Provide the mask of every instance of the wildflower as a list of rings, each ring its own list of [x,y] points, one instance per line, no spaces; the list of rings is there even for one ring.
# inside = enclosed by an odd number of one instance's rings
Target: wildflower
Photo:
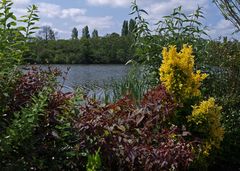
[[[191,115],[187,117],[188,121],[193,128],[205,138],[205,154],[206,154],[211,150],[211,146],[212,147],[220,148],[220,143],[223,139],[224,134],[224,130],[221,126],[220,118],[221,116],[221,111],[222,107],[217,105],[216,106],[215,99],[210,97],[207,101],[203,101],[198,105],[193,106],[193,110]]]
[[[199,69],[195,74],[194,71],[194,56],[192,55],[193,51],[192,52],[192,47],[185,44],[180,52],[177,52],[177,50],[176,46],[169,46],[169,49],[165,48],[164,47],[162,53],[163,59],[162,64],[159,70],[160,74],[160,79],[163,84],[164,84],[168,91],[174,94],[176,100],[179,101],[184,100],[193,96],[200,96],[201,94],[200,90],[199,89],[201,85],[201,83],[207,76],[207,74],[201,74],[201,72]]]

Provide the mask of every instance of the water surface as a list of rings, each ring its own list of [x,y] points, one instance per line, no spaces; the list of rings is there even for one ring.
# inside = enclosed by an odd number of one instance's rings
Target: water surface
[[[106,64],[102,64],[84,65],[81,64],[77,65],[40,65],[42,69],[50,67],[57,68],[64,72],[68,71],[68,67],[69,68],[69,72],[68,72],[66,81],[64,82],[65,86],[75,88],[79,86],[87,88],[92,89],[93,86],[98,87],[104,87],[104,85],[109,84],[114,80],[116,81],[121,79],[122,78],[127,74],[130,67],[131,66],[122,65],[118,64],[114,65],[109,64],[105,65]],[[59,79],[60,82],[63,79]]]

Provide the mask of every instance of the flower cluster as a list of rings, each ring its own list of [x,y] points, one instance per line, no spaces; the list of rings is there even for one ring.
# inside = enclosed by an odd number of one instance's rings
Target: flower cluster
[[[162,64],[159,70],[160,72],[160,79],[170,93],[174,94],[175,98],[175,99],[179,101],[184,100],[193,96],[198,96],[201,94],[199,88],[201,84],[201,83],[207,76],[207,74],[201,74],[201,70],[197,70],[195,74],[194,71],[194,57],[192,54],[192,47],[187,45],[183,45],[182,51],[178,52],[176,46],[171,46],[170,45],[169,50],[165,47],[162,52],[163,59]]]
[[[203,101],[198,105],[193,106],[193,109],[192,114],[187,117],[188,121],[190,124],[193,130],[196,133],[201,136],[205,139],[204,151],[202,152],[206,155],[208,155],[210,150],[212,149],[212,147],[218,148],[220,147],[220,143],[223,139],[224,131],[222,127],[221,128],[220,115],[222,107],[217,105],[214,98],[210,98],[206,101]]]

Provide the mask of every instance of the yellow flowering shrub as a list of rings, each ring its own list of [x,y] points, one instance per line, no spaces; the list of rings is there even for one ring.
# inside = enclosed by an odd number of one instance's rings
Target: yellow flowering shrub
[[[174,95],[176,100],[179,101],[195,96],[200,96],[201,93],[199,89],[200,86],[202,81],[207,77],[207,74],[201,74],[201,71],[199,70],[194,73],[194,57],[192,54],[193,52],[192,47],[185,44],[180,52],[177,52],[177,50],[176,46],[169,46],[169,50],[165,47],[162,52],[163,59],[161,67],[159,69],[161,82],[164,84],[168,91]]]
[[[193,109],[192,114],[187,117],[188,122],[196,133],[198,133],[204,140],[203,150],[203,154],[207,156],[212,148],[213,147],[218,148],[220,147],[220,143],[223,139],[224,133],[223,127],[222,129],[220,119],[221,115],[221,111],[222,107],[217,105],[214,98],[210,98],[206,101],[203,101],[198,105],[193,106]]]

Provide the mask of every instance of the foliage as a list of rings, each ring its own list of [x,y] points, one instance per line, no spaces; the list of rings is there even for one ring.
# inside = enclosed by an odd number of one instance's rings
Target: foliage
[[[79,102],[80,94],[64,93],[60,90],[61,85],[56,82],[56,78],[60,73],[56,70],[42,71],[34,68],[24,74],[19,65],[22,61],[22,54],[29,50],[26,43],[30,41],[30,37],[38,27],[33,26],[39,19],[37,15],[37,8],[34,4],[27,9],[27,15],[23,16],[18,20],[11,11],[13,3],[9,0],[4,0],[0,2],[0,35],[1,39],[0,44],[0,57],[1,62],[0,79],[0,96],[1,100],[0,109],[0,160],[1,170],[43,170],[47,169],[54,170],[73,169],[82,167],[82,163],[77,163],[77,155],[74,151],[74,132],[71,126],[72,117],[78,112],[76,106]],[[23,23],[24,26],[18,26],[19,23]]]
[[[9,107],[13,106],[13,108],[7,108],[6,114],[4,120],[8,124],[1,128],[0,148],[1,150],[1,166],[6,169],[22,168],[25,169],[29,168],[40,169],[53,168],[51,169],[72,168],[77,168],[82,167],[82,164],[75,164],[74,160],[76,160],[74,150],[74,132],[71,126],[71,121],[77,110],[74,110],[79,95],[70,93],[64,93],[56,89],[57,85],[55,82],[56,76],[60,73],[56,70],[42,71],[32,70],[20,77],[18,83],[14,88],[14,93],[8,105]]]
[[[128,30],[129,34],[134,34],[134,33],[136,29],[136,21],[134,19],[130,19],[129,22],[129,27],[128,25],[129,31]]]
[[[220,117],[221,119],[221,107],[215,104],[215,98],[211,98],[206,101],[202,101],[199,106],[197,105],[193,106],[193,110],[191,115],[189,116],[188,117],[188,122],[189,122],[191,126],[193,131],[203,138],[205,142],[203,154],[204,155],[208,156],[211,150],[212,149],[216,148],[220,149],[220,144],[223,139],[224,131],[222,127],[221,126]]]
[[[126,20],[124,20],[121,33],[121,36],[127,36],[128,34],[129,29],[128,28],[128,21]]]
[[[5,0],[0,2],[0,40],[1,38],[0,45],[0,69],[1,67],[0,74],[0,99],[1,103],[0,105],[1,119],[2,119],[2,115],[8,103],[13,92],[13,88],[16,83],[17,77],[22,74],[17,70],[17,64],[21,63],[22,56],[24,51],[28,49],[26,45],[27,40],[34,32],[38,28],[34,26],[35,22],[39,20],[37,13],[37,7],[34,5],[28,7],[27,11],[27,15],[21,17],[21,21],[17,19],[11,10],[13,3],[9,0]],[[26,25],[26,27],[18,26],[18,22]],[[0,121],[2,125],[2,120]]]
[[[208,101],[202,101],[199,106],[196,105],[201,98],[201,94],[200,87],[201,83],[207,76],[207,74],[201,74],[199,70],[195,74],[193,69],[194,67],[194,58],[191,46],[183,45],[183,49],[178,54],[176,46],[169,46],[169,52],[167,48],[163,48],[162,54],[163,58],[162,64],[159,70],[160,72],[160,79],[164,86],[166,86],[167,91],[173,95],[176,101],[180,104],[178,109],[176,111],[176,116],[175,120],[178,125],[186,124],[187,127],[190,131],[193,137],[198,137],[201,141],[201,145],[194,149],[196,154],[198,154],[197,160],[194,161],[194,165],[197,167],[202,167],[202,165],[207,165],[207,159],[210,153],[213,153],[213,149],[220,149],[220,144],[223,139],[224,132],[220,121],[221,117],[221,107],[215,104],[215,99],[210,97]],[[200,98],[193,98],[197,96]],[[190,106],[196,104],[191,108]],[[189,113],[193,113],[190,116]]]
[[[237,29],[236,31],[240,31],[240,1],[238,0],[233,0],[229,1],[223,0],[213,0],[213,1],[220,10],[224,17],[231,22],[232,22]]]
[[[38,16],[37,15],[37,7],[34,5],[28,7],[27,11],[27,15],[21,17],[21,20],[18,20],[11,10],[12,4],[13,4],[11,0],[4,0],[0,2],[0,39],[1,37],[0,46],[0,53],[1,73],[1,77],[3,77],[5,72],[6,74],[9,70],[8,69],[13,67],[16,63],[20,63],[23,51],[27,48],[25,45],[27,38],[32,35],[37,28],[38,27],[34,27],[34,23],[39,20]],[[26,27],[20,26],[18,26],[18,21],[23,24],[26,24]]]
[[[81,148],[94,152],[99,146],[101,150],[101,157],[104,168],[114,169],[139,170],[157,170],[161,169],[165,170],[172,169],[186,169],[194,158],[192,150],[194,144],[184,139],[182,134],[182,130],[174,126],[169,128],[169,119],[173,116],[176,106],[171,95],[167,93],[163,86],[160,85],[147,93],[143,99],[139,108],[137,108],[133,101],[126,96],[115,103],[105,106],[101,106],[98,102],[89,100],[87,104],[81,107],[81,114],[76,121],[76,127],[79,131],[79,136],[80,140],[79,144]]]
[[[82,30],[82,38],[84,38],[89,39],[90,37],[89,30],[88,26],[85,26]]]
[[[72,31],[71,39],[72,38],[74,40],[78,39],[78,32],[77,28],[74,27]]]
[[[148,14],[145,10],[139,8],[135,0],[132,6],[132,13],[130,14],[136,15],[135,19],[136,23],[135,40],[135,45],[137,56],[136,60],[142,64],[146,64],[150,72],[150,77],[152,74],[154,78],[157,78],[158,74],[157,68],[161,65],[162,59],[161,52],[163,48],[173,44],[177,46],[175,47],[179,50],[183,44],[191,44],[194,49],[196,60],[199,61],[203,60],[205,55],[206,40],[202,39],[201,35],[206,35],[205,28],[202,24],[200,20],[204,18],[203,13],[201,8],[196,9],[192,14],[188,15],[182,12],[182,7],[175,8],[171,14],[163,17],[163,19],[156,23],[156,29],[150,30],[148,21],[143,17]],[[158,83],[159,79],[152,79],[153,83]]]
[[[239,151],[240,147],[238,144],[240,138],[239,135],[240,130],[238,125],[240,117],[239,112],[240,100],[239,102],[240,96],[239,91],[240,85],[240,77],[239,59],[240,53],[239,49],[240,45],[239,41],[235,40],[228,40],[226,37],[222,40],[214,41],[210,41],[207,47],[207,56],[204,62],[205,68],[208,72],[209,76],[204,83],[204,87],[207,87],[204,92],[204,95],[209,96],[214,96],[218,102],[223,106],[222,113],[222,121],[225,130],[224,139],[220,150],[213,166],[212,165],[213,169],[217,170],[221,169],[226,170],[235,170],[239,169],[240,164],[238,160],[235,160],[240,157],[238,153],[234,151]]]
[[[95,28],[92,33],[92,38],[98,38],[99,36],[98,37],[98,32]]]
[[[112,88],[112,96],[113,101],[117,101],[118,99],[122,98],[127,95],[131,96],[132,99],[138,104],[139,104],[145,93],[150,89],[149,80],[147,77],[146,70],[142,67],[137,64],[132,63],[131,66],[131,67],[127,75],[127,76],[122,79],[117,81],[113,81],[111,85],[110,84],[110,88]]]
[[[58,64],[75,64],[84,63],[90,64],[95,63],[93,64],[125,63],[132,58],[134,51],[131,46],[133,39],[128,36],[121,37],[114,34],[110,34],[103,37],[93,38],[88,38],[90,39],[83,38],[76,40],[64,40],[48,41],[48,42],[41,40],[36,40],[27,44],[30,46],[30,52],[24,54],[24,58],[26,59],[26,62],[33,63],[39,63],[43,64],[48,63],[53,64],[57,63]]]
[[[38,33],[38,38],[39,38],[46,41],[52,40],[56,40],[56,35],[57,33],[53,31],[53,29],[49,26],[45,26],[41,27],[41,29]]]
[[[89,171],[95,171],[99,169],[100,169],[101,165],[101,159],[99,154],[100,150],[99,148],[94,155],[89,155],[88,158],[88,162],[86,166],[86,170]]]
[[[201,71],[199,70],[198,69],[196,73],[194,73],[194,57],[192,54],[192,48],[191,46],[183,45],[181,52],[177,52],[177,50],[176,46],[169,46],[169,51],[167,48],[163,48],[162,54],[163,58],[162,64],[159,70],[160,72],[160,79],[162,83],[166,86],[167,90],[173,94],[174,94],[176,100],[180,102],[195,96],[200,96],[200,89],[199,89],[202,81],[207,77],[207,74],[201,74]]]

